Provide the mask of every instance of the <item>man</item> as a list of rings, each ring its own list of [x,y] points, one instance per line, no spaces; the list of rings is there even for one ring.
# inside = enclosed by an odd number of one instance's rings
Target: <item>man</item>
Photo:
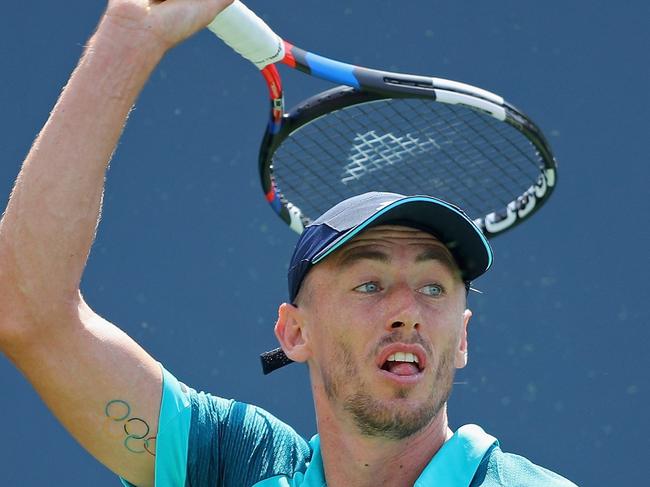
[[[284,351],[266,355],[269,370],[291,360],[308,363],[320,434],[308,443],[288,427],[258,408],[195,392],[179,382],[118,328],[100,317],[85,302],[78,287],[99,219],[105,171],[129,111],[150,74],[166,51],[208,24],[232,0],[109,0],[105,13],[82,58],[25,161],[0,225],[0,348],[27,377],[59,420],[91,454],[130,484],[139,486],[226,485],[258,486],[471,485],[572,485],[567,481],[518,457],[501,453],[495,439],[472,425],[453,432],[447,426],[446,403],[455,370],[467,361],[467,324],[471,315],[465,304],[469,281],[484,273],[491,263],[491,251],[485,239],[460,210],[435,198],[372,193],[348,200],[326,213],[300,237],[290,268],[290,302],[281,305],[275,331]]]

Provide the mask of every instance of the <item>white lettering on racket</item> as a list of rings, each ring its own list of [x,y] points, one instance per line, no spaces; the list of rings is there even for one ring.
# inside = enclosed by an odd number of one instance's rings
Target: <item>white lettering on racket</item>
[[[412,157],[442,149],[437,141],[430,137],[422,138],[415,137],[408,133],[398,137],[391,133],[379,135],[373,130],[365,133],[357,133],[354,139],[348,158],[349,163],[344,166],[340,181],[343,185],[353,181],[357,181],[368,174],[385,168]]]
[[[519,219],[525,218],[536,206],[538,201],[543,198],[549,188],[555,185],[555,169],[546,169],[539,177],[537,183],[531,186],[519,197],[515,200],[510,202],[506,208],[506,216],[500,217],[495,213],[491,213],[487,215],[484,221],[485,230],[492,234],[501,232],[513,225]]]

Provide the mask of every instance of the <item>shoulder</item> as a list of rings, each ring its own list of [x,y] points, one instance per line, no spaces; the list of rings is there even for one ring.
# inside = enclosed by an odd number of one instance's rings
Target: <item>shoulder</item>
[[[470,487],[537,487],[541,486],[548,487],[577,487],[574,483],[554,472],[533,463],[523,456],[503,452],[496,444],[485,456]]]
[[[189,395],[192,409],[192,426],[197,434],[207,427],[204,433],[218,431],[222,441],[229,435],[237,437],[241,442],[254,438],[265,438],[270,441],[282,443],[286,447],[294,444],[298,447],[308,448],[307,442],[290,426],[277,418],[272,414],[257,406],[196,391],[190,389]]]
[[[207,484],[214,485],[213,481],[218,479],[225,485],[252,485],[256,482],[277,475],[292,476],[295,472],[304,470],[311,455],[309,444],[291,427],[260,407],[191,390],[190,395],[192,410],[188,470],[198,472],[203,471],[203,475],[199,475]],[[203,485],[203,481],[196,484]]]

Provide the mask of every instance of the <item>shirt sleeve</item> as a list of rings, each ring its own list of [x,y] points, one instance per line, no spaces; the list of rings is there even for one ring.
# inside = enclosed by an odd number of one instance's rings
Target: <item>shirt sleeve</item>
[[[163,376],[163,389],[156,442],[155,487],[183,487],[186,482],[188,447],[191,419],[190,389],[180,382],[161,365]],[[124,487],[135,487],[124,479],[120,479]]]
[[[202,393],[192,392],[190,396],[192,407],[191,433],[188,448],[188,487],[202,487],[206,485],[224,487],[251,486],[263,480],[280,475],[291,477],[297,472],[304,472],[311,455],[310,445],[290,427],[266,411],[255,406]]]
[[[251,486],[262,480],[279,475],[293,476],[297,472],[304,472],[311,456],[310,445],[290,427],[266,411],[255,406],[195,391],[181,383],[163,367],[163,391],[156,443],[155,487],[202,487],[206,486],[231,487]],[[120,479],[125,487],[134,487],[125,480]]]

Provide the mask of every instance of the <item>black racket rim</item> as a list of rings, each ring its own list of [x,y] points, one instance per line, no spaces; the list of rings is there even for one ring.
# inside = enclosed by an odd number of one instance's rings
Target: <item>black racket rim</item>
[[[378,101],[393,99],[426,99],[434,103],[435,95],[430,91],[423,96],[421,89],[414,93],[409,90],[392,91],[380,90],[367,91],[341,85],[319,93],[303,101],[283,115],[280,129],[274,133],[267,129],[261,144],[259,154],[259,174],[264,193],[276,192],[282,207],[274,209],[284,221],[295,229],[295,222],[298,217],[302,226],[306,226],[319,215],[307,216],[297,209],[276,186],[273,180],[273,157],[276,151],[287,138],[302,127],[332,112],[357,105]],[[557,164],[549,144],[541,131],[533,121],[521,111],[505,101],[502,105],[506,115],[504,123],[508,124],[524,135],[533,145],[538,152],[542,165],[538,180],[519,195],[514,195],[511,203],[500,211],[476,218],[475,222],[488,238],[501,234],[517,226],[537,212],[549,199],[555,188],[557,181]]]

